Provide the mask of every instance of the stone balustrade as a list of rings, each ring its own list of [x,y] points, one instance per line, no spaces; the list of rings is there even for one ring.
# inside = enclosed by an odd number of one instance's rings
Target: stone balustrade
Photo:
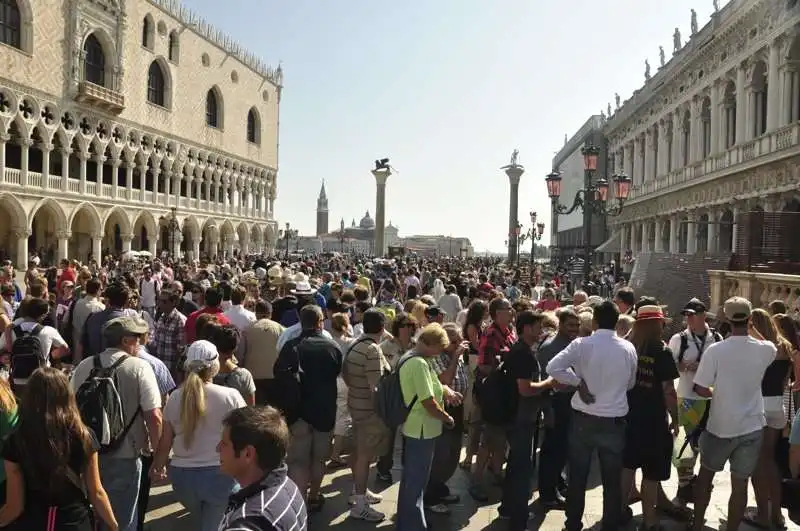
[[[734,296],[740,296],[749,299],[755,307],[766,308],[773,300],[783,300],[789,309],[800,307],[800,275],[791,275],[771,273],[760,273],[741,271],[709,270],[711,310],[716,312],[721,308],[725,300]]]

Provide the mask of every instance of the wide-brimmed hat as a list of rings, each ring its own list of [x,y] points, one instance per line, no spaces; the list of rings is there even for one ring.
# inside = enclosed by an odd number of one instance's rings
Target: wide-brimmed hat
[[[311,295],[315,294],[317,290],[312,288],[312,287],[308,281],[302,281],[300,282],[296,282],[294,288],[290,292],[295,295]]]
[[[661,307],[654,305],[646,305],[639,308],[636,313],[636,320],[665,320],[665,316]]]

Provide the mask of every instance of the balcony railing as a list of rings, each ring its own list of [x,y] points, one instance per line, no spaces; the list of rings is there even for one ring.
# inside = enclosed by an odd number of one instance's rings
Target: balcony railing
[[[721,153],[710,156],[701,161],[686,166],[632,187],[630,194],[630,201],[646,198],[652,194],[663,193],[679,188],[697,179],[707,176],[713,179],[713,174],[734,168],[738,165],[756,160],[761,157],[797,146],[800,142],[800,123],[795,123],[780,129],[766,134],[756,139],[736,145]]]
[[[142,190],[133,188],[130,200],[128,200],[128,189],[124,186],[118,186],[115,199],[113,185],[86,181],[85,186],[85,194],[81,194],[81,181],[75,178],[49,175],[47,179],[47,187],[44,186],[44,177],[41,173],[28,170],[27,175],[27,183],[22,189],[37,195],[51,195],[55,197],[73,196],[84,197],[102,197],[108,201],[123,204],[138,203],[142,197]],[[203,213],[214,212],[230,214],[249,218],[268,219],[266,210],[261,216],[257,209],[235,206],[230,203],[226,206],[220,203],[203,200],[198,202],[196,198],[180,197],[178,201],[179,208],[183,211],[195,211]],[[5,168],[0,178],[0,193],[9,187],[14,187],[14,192],[19,192],[22,184],[22,173],[20,169],[12,168]],[[157,196],[162,206],[175,204],[174,196],[161,193]],[[154,192],[145,190],[143,198],[145,204],[153,204],[154,198]]]
[[[114,114],[120,114],[125,108],[124,96],[120,93],[107,88],[87,81],[84,81],[79,84],[76,100],[80,102],[85,103],[102,108]]]
[[[790,310],[800,309],[800,276],[782,274],[733,271],[708,270],[711,293],[711,307],[713,311],[722,307],[724,301],[733,296],[739,296],[749,299],[754,307],[766,308],[773,300],[782,300]]]

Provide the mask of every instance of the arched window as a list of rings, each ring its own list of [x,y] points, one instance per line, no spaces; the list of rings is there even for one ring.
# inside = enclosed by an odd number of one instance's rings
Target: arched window
[[[0,0],[0,42],[16,48],[21,49],[21,16],[17,0]]]
[[[207,92],[206,107],[206,122],[208,126],[215,127],[219,127],[219,112],[218,99],[215,91],[212,89]]]
[[[247,140],[252,143],[260,144],[260,122],[259,118],[255,109],[251,109],[248,114],[247,119]]]
[[[149,49],[153,48],[154,29],[154,25],[152,19],[149,14],[144,17],[142,25],[142,46],[143,46]]]
[[[90,34],[87,38],[84,44],[85,59],[84,66],[84,79],[96,85],[105,86],[105,57],[102,45],[94,34]]]
[[[179,38],[175,30],[170,32],[168,40],[168,59],[173,62],[177,63],[179,59]]]
[[[149,102],[165,108],[166,97],[165,96],[166,90],[165,77],[161,67],[157,61],[153,61],[150,66],[148,73],[147,98]]]

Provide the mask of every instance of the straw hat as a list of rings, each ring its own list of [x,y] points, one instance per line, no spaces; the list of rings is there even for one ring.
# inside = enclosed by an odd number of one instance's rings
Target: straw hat
[[[636,316],[636,320],[665,320],[665,316],[660,306],[652,305],[646,305],[640,307],[637,311]]]

